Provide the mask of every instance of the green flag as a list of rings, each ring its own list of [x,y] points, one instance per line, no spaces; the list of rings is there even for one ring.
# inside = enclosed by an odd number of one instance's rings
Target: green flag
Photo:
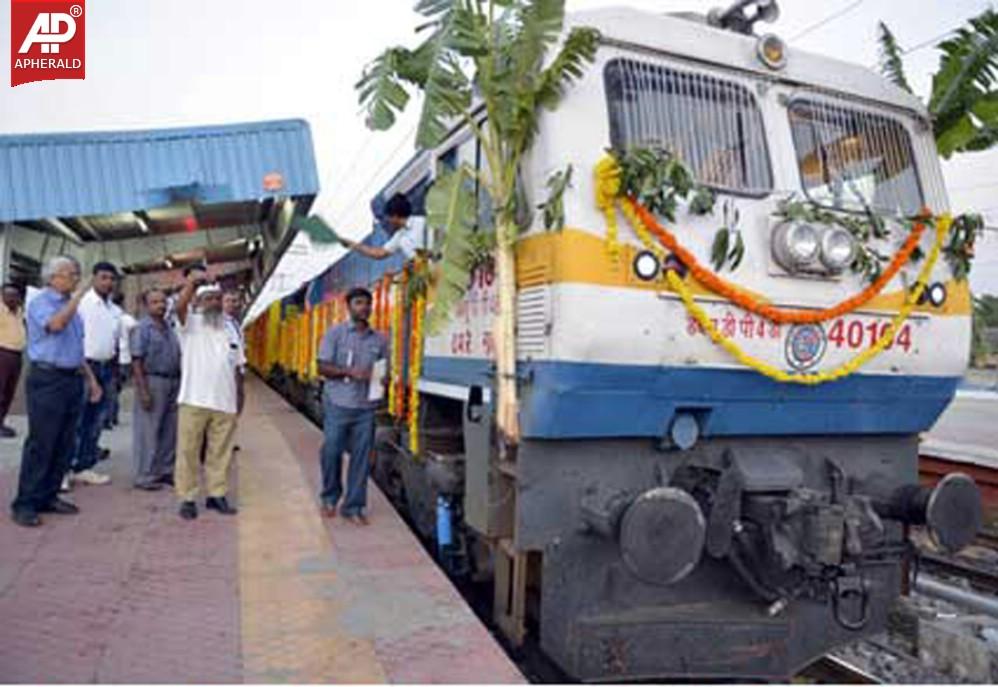
[[[326,244],[339,243],[343,244],[343,241],[332,228],[320,216],[314,215],[310,217],[296,217],[292,222],[292,227],[299,231],[307,234],[312,242],[318,244]]]

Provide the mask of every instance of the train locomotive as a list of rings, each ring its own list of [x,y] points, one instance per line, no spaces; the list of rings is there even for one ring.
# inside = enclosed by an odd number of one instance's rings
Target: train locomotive
[[[347,315],[341,296],[356,284],[375,293],[373,325],[393,341],[393,398],[379,425],[375,479],[435,544],[450,571],[493,580],[495,623],[514,645],[531,637],[568,676],[588,682],[662,678],[783,679],[838,645],[880,632],[902,588],[910,525],[925,525],[942,548],[957,549],[970,541],[980,524],[980,499],[973,481],[956,474],[929,488],[918,483],[918,440],[950,402],[967,365],[970,333],[970,291],[941,259],[928,271],[925,293],[904,321],[891,328],[925,262],[909,261],[866,303],[825,320],[793,324],[775,322],[689,278],[685,300],[661,260],[623,220],[613,233],[596,202],[598,175],[579,174],[564,196],[565,227],[547,231],[537,217],[517,242],[517,377],[522,435],[514,460],[500,460],[493,421],[492,323],[498,300],[489,261],[476,267],[467,292],[443,331],[425,336],[405,285],[412,268],[399,258],[378,262],[350,253],[247,326],[251,365],[309,415],[322,418],[315,355],[323,331]],[[757,21],[773,3],[740,2],[708,17],[613,9],[574,14],[570,23],[599,28],[602,43],[595,62],[554,112],[545,113],[522,179],[531,207],[540,202],[550,173],[570,163],[576,171],[597,169],[606,151],[653,144],[673,149],[738,224],[745,257],[727,278],[772,307],[821,311],[864,290],[864,275],[852,271],[858,240],[834,226],[778,214],[787,196],[843,216],[890,218],[947,211],[947,198],[927,113],[921,102],[868,69],[793,49],[771,34],[756,36],[746,7],[757,4]],[[375,216],[391,194],[405,192],[418,211],[438,168],[461,162],[483,167],[475,138],[459,125],[438,149],[417,152],[371,203]],[[707,265],[719,217],[681,212],[669,230],[688,253]],[[784,376],[842,369],[890,332],[879,354],[821,384],[790,384]],[[880,254],[897,252],[899,233],[871,238]],[[365,242],[378,246],[389,238],[378,222]],[[934,237],[928,230],[918,240],[922,256],[931,255]]]

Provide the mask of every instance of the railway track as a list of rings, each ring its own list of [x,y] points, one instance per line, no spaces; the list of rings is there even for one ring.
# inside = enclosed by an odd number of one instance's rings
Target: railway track
[[[976,543],[981,546],[998,550],[998,531],[985,529],[978,534]]]
[[[919,465],[919,475],[923,484],[933,485],[946,475],[953,472],[961,472],[971,477],[978,485],[985,511],[993,514],[998,513],[998,470],[993,465],[993,459],[983,458],[969,454],[965,456],[950,454],[945,456],[943,451],[932,450],[924,447],[920,450]],[[998,542],[998,535],[993,535],[993,541]]]
[[[872,674],[836,656],[826,655],[815,661],[797,675],[795,682],[802,682],[806,684],[882,684],[881,680]]]
[[[919,564],[925,570],[965,580],[974,588],[980,591],[994,594],[998,594],[998,572],[960,559],[922,551],[919,556]]]

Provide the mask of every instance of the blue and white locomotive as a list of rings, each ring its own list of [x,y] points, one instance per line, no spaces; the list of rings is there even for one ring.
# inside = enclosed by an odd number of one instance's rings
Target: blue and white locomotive
[[[606,219],[594,202],[594,180],[581,173],[564,197],[566,227],[549,232],[537,223],[518,240],[516,346],[522,434],[515,461],[499,461],[491,413],[494,379],[491,330],[498,299],[488,267],[480,268],[446,330],[426,340],[419,380],[421,455],[407,452],[406,430],[387,423],[380,432],[377,478],[428,536],[445,519],[447,564],[494,580],[494,619],[515,643],[533,634],[544,651],[570,676],[591,681],[645,678],[784,679],[833,647],[883,630],[889,608],[900,593],[908,524],[925,524],[943,547],[958,548],[971,539],[981,521],[977,487],[967,478],[952,475],[932,490],[918,486],[918,441],[951,400],[967,364],[970,332],[970,293],[942,260],[931,271],[927,295],[898,329],[888,348],[844,379],[814,386],[782,383],[744,365],[710,338],[666,280],[656,257],[621,220],[619,254],[608,251]],[[596,61],[554,112],[545,113],[522,182],[532,205],[542,200],[548,175],[570,162],[576,170],[593,170],[606,150],[653,145],[672,150],[738,217],[745,258],[729,279],[776,307],[820,310],[850,298],[867,284],[849,269],[858,239],[836,227],[775,217],[779,201],[792,194],[831,212],[899,217],[947,211],[947,199],[928,115],[920,101],[865,68],[788,48],[777,37],[753,35],[741,4],[711,16],[659,15],[618,8],[575,15],[569,23],[596,27],[603,37]],[[704,288],[694,288],[694,300],[719,333],[752,358],[795,374],[834,370],[882,338],[916,281],[921,265],[912,261],[862,307],[809,326],[776,324]],[[405,192],[418,207],[439,162],[482,160],[471,132],[458,127],[438,149],[420,152],[374,200]],[[671,231],[703,264],[708,264],[717,217],[681,213]],[[877,240],[876,249],[889,256],[899,249],[898,234]],[[372,263],[367,278],[380,278],[386,266]],[[926,231],[921,248],[928,254],[935,236]],[[368,240],[385,240],[379,229]]]

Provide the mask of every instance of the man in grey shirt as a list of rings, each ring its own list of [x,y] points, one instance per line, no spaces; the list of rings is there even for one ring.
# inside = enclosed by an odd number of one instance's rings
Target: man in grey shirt
[[[368,321],[371,313],[372,295],[365,288],[353,288],[346,297],[350,320],[329,328],[322,338],[317,358],[319,372],[325,379],[323,402],[324,412],[324,441],[321,451],[322,489],[320,496],[324,515],[334,518],[343,490],[341,474],[342,455],[346,450],[350,455],[345,498],[341,510],[344,518],[357,524],[368,524],[365,513],[370,454],[373,446],[375,409],[379,402],[369,400],[369,390],[374,362],[387,358],[388,346],[384,337],[369,326]]]
[[[130,346],[136,401],[134,408],[133,446],[135,463],[135,488],[151,491],[158,490],[171,483],[176,454],[177,428],[177,398],[180,384],[181,366],[181,352],[178,336],[166,320],[167,303],[165,293],[158,289],[151,289],[144,294],[144,304],[147,313],[131,333]]]

